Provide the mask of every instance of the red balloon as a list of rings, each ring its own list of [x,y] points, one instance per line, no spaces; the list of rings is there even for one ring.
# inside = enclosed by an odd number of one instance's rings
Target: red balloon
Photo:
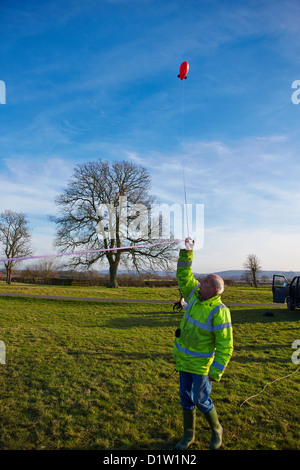
[[[187,78],[187,76],[189,69],[189,65],[187,61],[183,61],[180,66],[179,73],[178,77],[182,80]]]

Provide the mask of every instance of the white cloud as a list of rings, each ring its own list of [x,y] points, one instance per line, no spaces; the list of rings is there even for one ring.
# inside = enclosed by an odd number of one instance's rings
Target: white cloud
[[[298,146],[286,135],[271,135],[271,136],[247,138],[232,143],[200,141],[186,144],[185,165],[187,197],[189,203],[194,204],[205,203],[205,225],[204,248],[199,253],[200,262],[196,262],[197,272],[217,271],[223,269],[242,269],[242,264],[249,252],[254,252],[261,258],[265,269],[298,269],[300,258],[294,251],[298,241],[300,191],[298,183],[299,166],[297,162]],[[133,160],[147,167],[152,175],[152,192],[159,197],[160,202],[184,204],[182,156],[178,154],[162,154],[154,153],[144,156],[134,153]],[[293,162],[296,171],[291,174],[284,169]]]
[[[299,270],[300,260],[300,256],[295,248],[299,243],[299,235],[297,229],[288,232],[276,231],[276,228],[249,228],[228,230],[222,226],[216,226],[205,231],[204,246],[202,250],[197,250],[194,255],[193,268],[193,272],[204,273],[216,272],[229,269],[244,270],[243,265],[248,254],[253,253],[259,258],[263,270]]]
[[[277,263],[290,269],[296,269],[297,260],[294,247],[297,242],[297,229],[299,225],[298,210],[300,203],[300,189],[298,189],[298,171],[293,174],[285,174],[284,170],[287,159],[297,165],[298,148],[292,144],[288,136],[274,136],[267,137],[256,137],[229,143],[209,141],[188,142],[185,149],[185,167],[187,202],[191,204],[204,204],[205,218],[204,248],[199,252],[201,261],[197,270],[206,271],[239,268],[245,257],[251,251],[261,257],[265,268],[275,267]],[[47,215],[57,211],[53,200],[66,187],[74,166],[74,162],[57,157],[41,159],[37,161],[25,157],[21,159],[7,159],[5,168],[0,177],[0,183],[3,196],[0,203],[1,211],[8,209],[25,212],[31,221],[34,229],[35,244],[40,252],[50,253],[53,249],[49,242],[54,237],[55,227],[47,220]],[[160,203],[175,204],[184,204],[182,155],[178,153],[166,153],[150,152],[142,156],[140,152],[123,149],[124,157],[144,166],[148,169],[152,177],[152,194],[158,197]],[[110,146],[109,159],[116,154],[120,155],[120,144]],[[80,148],[84,153],[85,147],[82,143]],[[97,148],[97,143],[88,145]]]
[[[15,158],[6,160],[6,169],[1,171],[0,180],[0,184],[2,195],[0,202],[0,211],[11,210],[25,213],[29,219],[29,224],[33,229],[34,236],[40,233],[48,243],[49,232],[53,232],[53,224],[48,221],[48,215],[55,213],[56,208],[54,202],[55,196],[59,194],[66,185],[71,172],[71,168],[70,163],[66,162],[59,158],[43,159],[36,161],[28,159],[25,156],[21,159]],[[46,248],[45,242],[42,247]]]

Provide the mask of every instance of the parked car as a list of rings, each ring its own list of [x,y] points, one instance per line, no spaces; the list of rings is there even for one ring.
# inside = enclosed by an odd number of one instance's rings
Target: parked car
[[[273,275],[272,289],[273,295],[273,303],[286,303],[289,310],[295,310],[295,308],[300,308],[300,276],[295,276],[290,283],[283,275]]]

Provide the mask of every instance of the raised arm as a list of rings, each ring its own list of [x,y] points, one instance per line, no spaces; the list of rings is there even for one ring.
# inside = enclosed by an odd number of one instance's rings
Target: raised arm
[[[198,281],[195,279],[191,269],[192,265],[193,255],[193,242],[190,241],[190,239],[186,239],[185,243],[187,249],[181,249],[179,255],[177,266],[177,272],[176,274],[179,287],[182,294],[185,299],[189,296],[194,288],[198,285]]]

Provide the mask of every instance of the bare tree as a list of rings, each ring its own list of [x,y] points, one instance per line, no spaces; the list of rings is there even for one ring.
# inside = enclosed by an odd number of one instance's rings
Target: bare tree
[[[39,276],[39,273],[36,265],[27,265],[22,271],[22,277],[25,282],[32,283],[36,283],[37,280]]]
[[[247,274],[252,276],[253,283],[254,287],[258,287],[257,279],[257,275],[260,270],[261,270],[260,262],[259,260],[255,254],[249,254],[247,257],[246,261],[244,264],[244,268],[246,269],[245,278],[247,277]]]
[[[23,269],[22,273],[22,277],[28,282],[35,283],[38,279],[45,283],[50,280],[50,278],[55,276],[57,272],[57,260],[54,258],[42,258],[35,263],[31,265],[27,265],[25,269]]]
[[[244,271],[241,276],[240,279],[240,280],[245,282],[250,285],[254,284],[253,283],[253,281],[252,276],[250,271]]]
[[[57,269],[57,260],[52,258],[50,259],[45,259],[45,258],[38,261],[37,265],[37,269],[41,278],[42,278],[44,282],[45,282],[55,275],[55,273]]]
[[[110,163],[99,160],[95,162],[89,162],[75,167],[73,176],[63,194],[56,198],[56,203],[60,211],[59,216],[50,216],[50,220],[54,221],[58,226],[55,244],[62,251],[86,251],[117,248],[115,250],[74,255],[69,266],[75,267],[82,266],[89,268],[99,260],[104,259],[108,260],[110,275],[110,287],[117,287],[117,271],[122,258],[122,264],[128,268],[133,267],[138,271],[142,270],[159,269],[169,270],[176,257],[174,245],[159,245],[143,248],[142,244],[150,244],[154,242],[150,237],[149,215],[147,211],[156,200],[149,193],[151,182],[150,176],[145,168],[126,161]],[[160,226],[158,220],[156,230],[157,235]],[[118,249],[128,245],[128,249]]]
[[[15,212],[8,210],[0,214],[0,241],[6,258],[12,258],[28,256],[32,254],[32,250],[30,246],[31,240],[31,236],[26,216],[22,213]],[[19,262],[17,261],[5,261],[6,275],[6,282],[10,285],[14,266]]]

